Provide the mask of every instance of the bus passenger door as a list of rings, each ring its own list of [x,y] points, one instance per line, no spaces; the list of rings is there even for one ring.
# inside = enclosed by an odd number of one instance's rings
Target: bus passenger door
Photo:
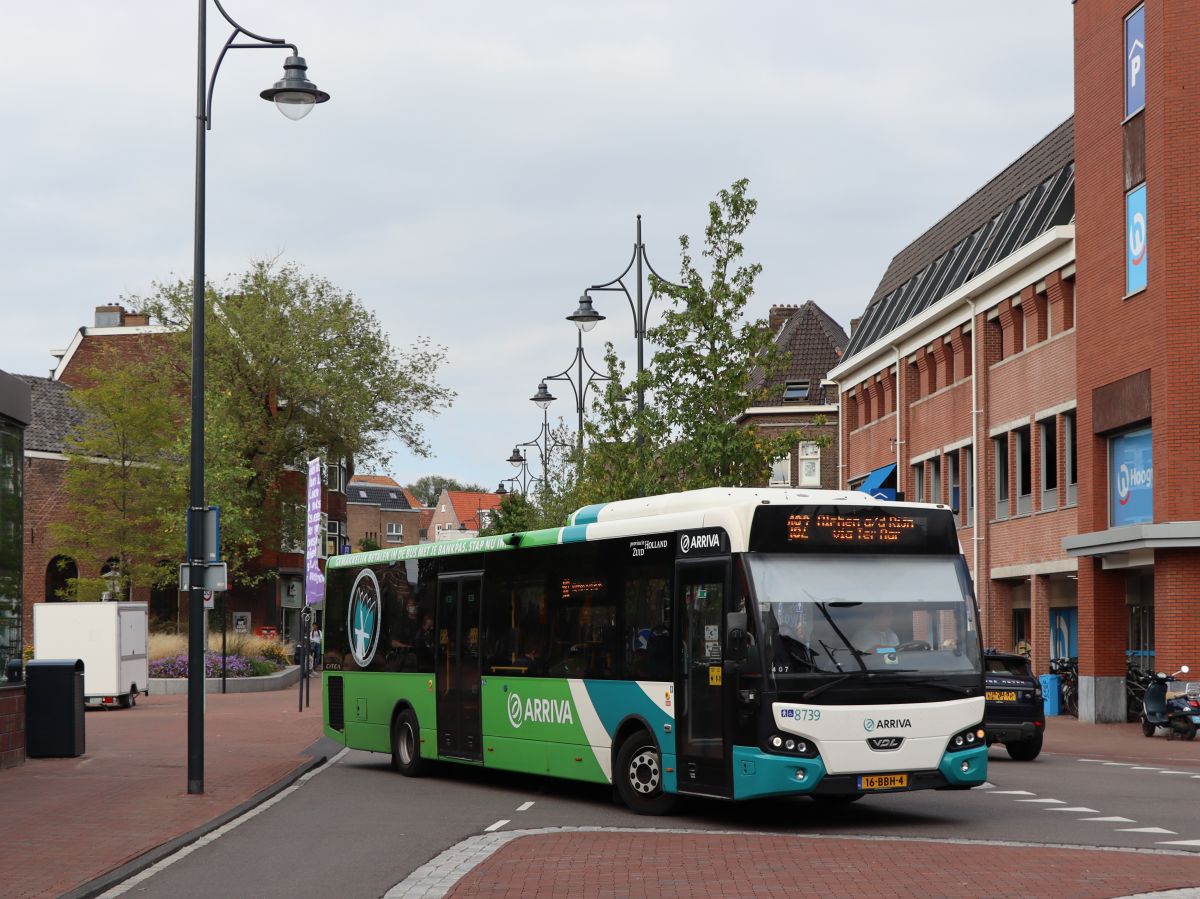
[[[728,558],[676,563],[676,629],[679,663],[677,684],[676,737],[678,784],[680,791],[715,796],[729,796],[731,788],[730,761],[727,757],[724,731],[723,646],[725,599],[728,592],[730,565]]]
[[[438,585],[437,657],[436,668],[438,755],[474,759],[481,759],[480,653],[479,646],[481,575],[476,573],[447,575],[439,578]]]

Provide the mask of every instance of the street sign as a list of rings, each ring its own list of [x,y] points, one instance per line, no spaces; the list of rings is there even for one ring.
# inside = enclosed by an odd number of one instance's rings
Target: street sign
[[[228,578],[227,563],[221,562],[200,567],[202,574],[201,582],[198,586],[207,591],[226,591],[228,587]],[[191,566],[187,563],[180,564],[179,577],[180,591],[186,591],[190,590],[190,578],[189,574]]]
[[[204,590],[202,592],[204,608],[208,610],[215,610],[215,593],[211,590]]]

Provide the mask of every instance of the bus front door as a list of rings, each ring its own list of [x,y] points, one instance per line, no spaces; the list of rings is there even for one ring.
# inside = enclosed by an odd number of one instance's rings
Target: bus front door
[[[438,755],[481,760],[481,727],[479,630],[480,618],[481,575],[475,573],[442,576],[438,582],[438,643],[436,664]]]
[[[726,797],[731,795],[731,779],[724,735],[723,643],[725,598],[728,593],[730,563],[727,558],[677,563],[676,635],[679,641],[676,722],[677,780],[680,792]]]

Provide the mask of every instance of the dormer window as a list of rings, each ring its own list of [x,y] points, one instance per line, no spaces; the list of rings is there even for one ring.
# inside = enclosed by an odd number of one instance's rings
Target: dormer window
[[[783,400],[786,402],[796,402],[808,399],[809,395],[809,380],[787,382],[784,389]]]

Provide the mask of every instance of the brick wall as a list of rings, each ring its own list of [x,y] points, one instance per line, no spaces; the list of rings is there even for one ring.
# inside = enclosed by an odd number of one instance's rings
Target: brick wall
[[[26,700],[24,684],[18,685],[0,685],[0,768],[8,768],[23,764],[25,760],[25,704]]]

